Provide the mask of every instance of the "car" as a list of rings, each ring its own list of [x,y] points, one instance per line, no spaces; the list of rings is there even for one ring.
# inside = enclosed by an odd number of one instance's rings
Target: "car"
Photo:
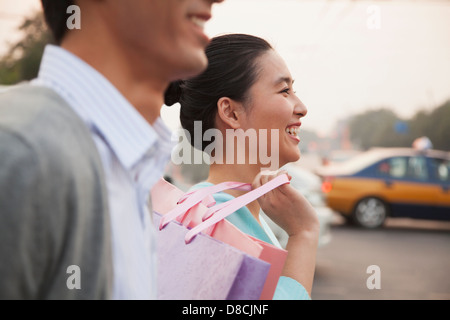
[[[10,89],[12,86],[0,85],[0,93],[4,92]]]
[[[350,160],[339,164],[317,168],[316,173],[323,179],[322,188],[326,195],[326,201],[328,206],[343,215],[349,221],[366,228],[376,228],[382,226],[387,217],[393,218],[402,217],[450,221],[450,152],[430,149],[420,150],[413,148],[373,148],[356,156]]]
[[[331,165],[344,162],[361,153],[361,151],[355,150],[334,150],[330,152],[328,156],[323,158],[322,161],[323,165]]]
[[[333,211],[326,206],[323,192],[321,189],[321,184],[322,182],[319,176],[301,166],[297,163],[290,163],[280,168],[287,171],[292,178],[290,182],[292,186],[305,196],[305,198],[309,201],[316,211],[320,225],[318,246],[321,247],[327,245],[331,240],[331,225],[333,221]],[[261,213],[267,222],[282,246],[285,247],[288,240],[288,236],[286,232],[269,218],[261,211]]]

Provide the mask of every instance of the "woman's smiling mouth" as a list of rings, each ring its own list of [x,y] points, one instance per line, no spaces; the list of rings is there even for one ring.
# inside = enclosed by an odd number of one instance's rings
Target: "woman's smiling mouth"
[[[289,136],[291,138],[298,142],[300,141],[300,137],[299,139],[298,134],[300,130],[300,125],[291,125],[285,129],[285,131]]]

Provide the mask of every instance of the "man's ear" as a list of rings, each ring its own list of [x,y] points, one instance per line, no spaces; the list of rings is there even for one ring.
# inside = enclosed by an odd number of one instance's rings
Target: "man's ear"
[[[221,120],[233,129],[241,128],[243,120],[245,116],[245,111],[242,103],[236,101],[227,97],[223,97],[218,100],[217,104],[218,110],[218,115]]]

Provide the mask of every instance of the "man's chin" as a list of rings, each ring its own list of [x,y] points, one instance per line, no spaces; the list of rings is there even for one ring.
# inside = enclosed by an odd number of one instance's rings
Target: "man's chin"
[[[208,60],[206,56],[203,51],[195,56],[191,56],[191,59],[186,59],[184,63],[184,67],[178,68],[178,75],[172,80],[186,79],[194,77],[198,75],[199,75],[205,71],[208,65]]]

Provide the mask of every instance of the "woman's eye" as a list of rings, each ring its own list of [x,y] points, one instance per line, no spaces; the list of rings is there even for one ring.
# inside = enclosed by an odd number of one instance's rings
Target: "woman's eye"
[[[289,94],[290,92],[290,88],[287,88],[283,90],[279,93],[284,93]]]

